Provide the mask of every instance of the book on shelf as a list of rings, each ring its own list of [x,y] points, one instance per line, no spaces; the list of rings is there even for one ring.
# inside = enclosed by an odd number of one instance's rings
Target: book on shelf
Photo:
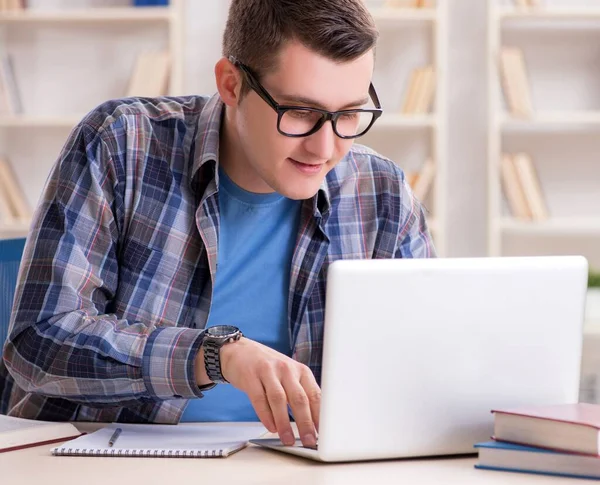
[[[406,170],[405,175],[406,180],[411,188],[414,189],[414,187],[418,179],[419,175],[419,171],[407,171]]]
[[[521,49],[514,47],[502,47],[500,53],[500,72],[501,82],[508,111],[514,116],[519,118],[526,119],[531,118],[534,112],[532,99],[524,55]]]
[[[405,93],[402,109],[402,114],[424,114],[429,113],[434,97],[435,92],[436,76],[435,69],[431,66],[424,66],[426,67],[417,68],[412,71],[409,79],[409,83]]]
[[[514,5],[520,8],[524,8],[537,7],[541,6],[541,0],[513,0]]]
[[[536,406],[511,409],[498,409],[491,411],[494,415],[494,439],[521,445],[544,448],[559,451],[591,455],[600,457],[600,405],[584,403],[575,403],[544,406]]]
[[[432,0],[386,0],[383,5],[384,8],[428,8],[432,7]]]
[[[513,160],[527,202],[532,215],[532,219],[536,221],[543,221],[548,219],[549,213],[535,166],[530,156],[525,153],[518,153],[514,155]]]
[[[226,457],[246,447],[251,440],[262,436],[268,432],[260,423],[237,423],[230,425],[199,425],[195,423],[181,423],[176,425],[146,424],[113,424],[89,434],[80,437],[52,449],[51,454],[57,456],[133,457],[162,458],[221,458]],[[121,431],[113,446],[109,446],[109,441],[118,427]]]
[[[0,114],[5,114],[12,115],[21,114],[23,111],[22,101],[20,95],[17,82],[15,76],[14,67],[11,56],[3,55],[0,58]]]
[[[436,169],[435,164],[431,158],[428,158],[419,171],[414,171],[405,173],[406,179],[412,190],[415,197],[420,201],[425,200],[430,191],[435,179]]]
[[[509,154],[503,154],[500,163],[500,171],[501,181],[505,196],[510,210],[513,216],[522,220],[544,221],[549,218],[549,211],[541,186],[538,174],[532,159],[528,154],[520,152],[513,155]]]
[[[9,224],[17,222],[27,222],[31,217],[32,213],[29,205],[7,158],[0,156],[0,221]]]
[[[0,415],[0,452],[7,452],[29,447],[61,442],[75,438],[81,434],[73,424],[66,422],[52,422],[32,420],[13,417],[4,415]]]
[[[494,417],[494,432],[493,441],[478,443],[474,446],[480,451],[476,468],[518,472],[600,479],[600,405],[583,403],[571,403],[543,406],[535,406],[492,410]]]
[[[501,158],[500,165],[501,182],[510,210],[514,217],[524,220],[531,220],[532,216],[519,176],[514,163],[512,155],[508,154],[503,154]]]
[[[169,4],[169,0],[134,0],[133,5],[137,7],[149,7],[164,6],[168,6]]]
[[[150,50],[139,53],[129,83],[127,90],[127,96],[152,97],[162,96],[167,94],[170,70],[170,56],[168,51],[155,51]]]
[[[11,11],[16,11],[23,10],[26,6],[26,0],[0,0],[0,12]]]

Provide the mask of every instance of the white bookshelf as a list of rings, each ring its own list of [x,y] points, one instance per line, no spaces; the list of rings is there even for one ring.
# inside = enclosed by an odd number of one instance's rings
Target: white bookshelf
[[[400,114],[390,114],[384,113],[376,123],[376,129],[399,129],[422,128],[434,128],[437,124],[437,117],[434,115],[416,115],[412,116]]]
[[[111,7],[107,8],[91,7],[84,9],[66,9],[45,10],[27,9],[20,11],[0,13],[0,24],[17,23],[21,24],[28,23],[58,23],[63,24],[67,23],[112,22],[171,22],[177,16],[173,7]]]
[[[23,115],[5,116],[0,116],[0,127],[9,128],[21,128],[44,127],[72,128],[81,120],[84,115],[47,116]]]
[[[388,156],[406,170],[417,167],[416,163],[423,162],[426,156],[431,156],[436,164],[435,180],[425,203],[431,214],[426,218],[439,256],[447,255],[446,210],[447,164],[446,130],[447,116],[447,17],[448,0],[437,0],[434,6],[426,8],[401,8],[385,7],[383,2],[367,4],[381,33],[376,64],[375,86],[378,91],[384,111],[383,115],[375,124],[369,134],[359,141]],[[413,68],[419,67],[425,63],[431,64],[436,72],[436,87],[432,112],[424,115],[409,115],[401,113],[401,102],[408,86],[408,76]],[[377,68],[385,63],[386,48],[392,52],[393,60],[402,76],[396,79],[394,74],[388,72],[378,77]],[[405,36],[407,49],[416,46],[417,53],[405,52],[402,47],[393,47],[395,35]],[[412,151],[417,152],[422,159],[406,163],[402,154],[410,156]],[[418,139],[420,144],[415,151],[411,148]],[[394,156],[394,150],[401,154]]]
[[[600,19],[600,8],[590,7],[581,8],[565,7],[541,7],[527,9],[510,7],[500,7],[496,9],[495,17],[502,22],[506,22],[504,27],[509,27],[522,24],[525,21],[558,21],[568,20],[572,21]],[[579,28],[571,24],[571,28]],[[564,23],[561,27],[565,27]]]
[[[129,26],[136,29],[144,28],[152,34],[156,28],[157,35],[162,35],[166,41],[164,47],[169,50],[171,62],[169,93],[176,95],[184,94],[183,80],[184,72],[184,50],[185,0],[170,0],[170,5],[165,7],[139,7],[129,6],[73,8],[31,8],[21,11],[0,13],[0,41],[4,50],[11,55],[11,32],[20,35],[27,33],[34,35],[40,29],[46,32],[50,29],[60,31],[66,42],[77,42],[77,36],[88,28],[111,37],[120,32],[126,35]],[[7,154],[17,173],[23,162],[18,155],[13,157],[11,153],[11,142],[15,135],[25,137],[33,145],[46,143],[50,138],[60,144],[64,142],[68,133],[84,116],[85,112],[69,112],[46,114],[39,114],[30,112],[14,115],[0,115],[0,151]],[[29,160],[28,165],[35,165],[18,173],[20,182],[28,194],[28,198],[31,204],[41,193],[45,179],[58,152],[44,153],[45,160]],[[29,222],[10,224],[0,222],[0,238],[19,237],[26,235]],[[114,92],[113,98],[124,96],[124,92]],[[21,97],[25,98],[29,93],[20,88]],[[76,63],[78,59],[66,59],[65,63],[72,62]],[[36,171],[36,177],[30,177],[31,170]],[[69,39],[69,32],[73,32],[73,38]]]
[[[380,27],[392,27],[396,26],[400,23],[419,21],[425,21],[435,23],[437,20],[438,12],[436,8],[402,8],[380,7],[375,7],[370,9],[371,13],[373,17]]]
[[[488,251],[491,256],[514,255],[516,247],[525,254],[553,254],[549,248],[553,241],[560,241],[560,253],[571,252],[581,254],[580,248],[585,247],[587,259],[600,260],[600,245],[600,205],[595,209],[594,193],[600,193],[600,165],[593,169],[595,154],[582,140],[594,139],[600,128],[600,107],[589,90],[581,89],[582,95],[592,96],[590,100],[580,100],[573,109],[548,107],[561,104],[560,96],[571,99],[569,90],[558,91],[558,81],[568,68],[552,62],[570,55],[567,49],[578,46],[588,35],[590,44],[596,43],[600,30],[600,8],[562,6],[547,0],[548,5],[527,9],[512,7],[497,0],[488,0],[488,98],[489,102],[488,153]],[[528,151],[533,149],[532,157],[538,173],[554,171],[554,183],[545,183],[541,176],[542,191],[550,209],[550,219],[538,222],[522,221],[512,217],[506,206],[499,168],[502,152]],[[522,47],[525,54],[528,79],[534,102],[534,114],[528,119],[514,118],[505,108],[499,68],[499,53],[503,45]],[[548,39],[561,45],[563,50],[551,61],[534,57],[541,54]],[[536,85],[536,69],[544,69],[541,85]],[[592,65],[583,67],[587,75],[596,73]],[[570,164],[571,156],[563,156],[562,152],[571,153],[579,163]],[[555,98],[550,102],[545,98],[552,89]],[[561,147],[560,155],[552,154],[553,147]],[[574,34],[576,41],[571,46],[569,33]],[[549,76],[555,76],[554,80],[548,81]]]

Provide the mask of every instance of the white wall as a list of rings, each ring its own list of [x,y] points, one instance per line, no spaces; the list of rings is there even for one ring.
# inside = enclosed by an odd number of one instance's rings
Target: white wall
[[[165,29],[157,26],[114,26],[109,28],[96,25],[74,27],[38,26],[30,30],[14,24],[6,33],[7,44],[15,59],[16,74],[22,89],[25,108],[30,113],[44,114],[84,112],[105,99],[123,95],[134,58],[140,48],[150,45],[160,45],[166,42]],[[474,256],[486,254],[487,220],[486,158],[487,154],[487,81],[486,56],[487,2],[483,0],[447,0],[449,4],[448,75],[449,114],[448,137],[448,256]],[[600,25],[594,33],[565,35],[561,40],[550,40],[542,34],[532,41],[521,39],[516,31],[509,40],[523,43],[526,54],[532,54],[531,65],[535,79],[534,101],[547,107],[574,107],[591,104],[595,108],[600,108]],[[549,201],[552,210],[563,213],[572,203],[586,211],[600,215],[600,164],[594,163],[600,144],[595,132],[552,138],[542,136],[519,140],[517,136],[507,140],[507,146],[526,148],[539,156],[548,155],[549,163],[540,173],[554,195]],[[185,83],[187,92],[206,94],[214,92],[213,66],[220,55],[222,35],[228,7],[228,0],[187,0],[186,60]],[[11,158],[19,161],[16,170],[32,203],[36,201],[49,169],[68,133],[66,129],[3,129],[0,142]],[[408,70],[398,70],[389,61],[394,58],[393,44],[410,42],[408,32],[384,33],[382,37],[392,41],[380,49],[375,80],[385,105],[396,109],[401,101],[398,83],[405,83]],[[398,148],[397,161],[408,166],[422,160],[421,142],[428,132],[416,130],[398,137],[407,142],[404,148]],[[32,7],[126,4],[128,0],[30,0]],[[598,236],[587,241],[581,240],[582,251],[595,252],[600,263]],[[566,162],[573,163],[573,179],[562,180],[561,169]],[[537,241],[517,241],[515,252],[539,245]],[[407,55],[415,60],[424,54],[417,46],[410,46]],[[577,4],[597,5],[597,0],[579,0]],[[565,70],[556,69],[554,60],[565,65]],[[574,173],[586,173],[584,182]]]

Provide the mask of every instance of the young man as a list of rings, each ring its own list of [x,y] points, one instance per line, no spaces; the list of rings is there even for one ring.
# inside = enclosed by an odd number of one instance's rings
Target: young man
[[[313,446],[318,428],[325,287],[328,265],[336,259],[431,257],[434,251],[423,212],[396,164],[353,142],[376,121],[381,109],[371,81],[377,32],[362,0],[232,0],[224,38],[224,56],[215,67],[218,95],[151,99],[127,99],[105,103],[90,113],[71,134],[54,168],[36,213],[23,259],[11,329],[0,371],[0,412],[34,419],[172,423],[182,420],[259,420],[287,444],[293,443],[288,405],[305,445]]]

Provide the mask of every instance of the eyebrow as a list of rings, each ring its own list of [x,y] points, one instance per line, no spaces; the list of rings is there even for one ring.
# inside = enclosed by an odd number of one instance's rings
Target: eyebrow
[[[280,104],[291,105],[301,104],[329,111],[328,108],[318,101],[300,96],[280,95],[276,97],[285,102],[280,102]],[[353,107],[367,104],[369,100],[369,96],[353,102],[347,104],[342,107],[337,111],[348,109]]]

